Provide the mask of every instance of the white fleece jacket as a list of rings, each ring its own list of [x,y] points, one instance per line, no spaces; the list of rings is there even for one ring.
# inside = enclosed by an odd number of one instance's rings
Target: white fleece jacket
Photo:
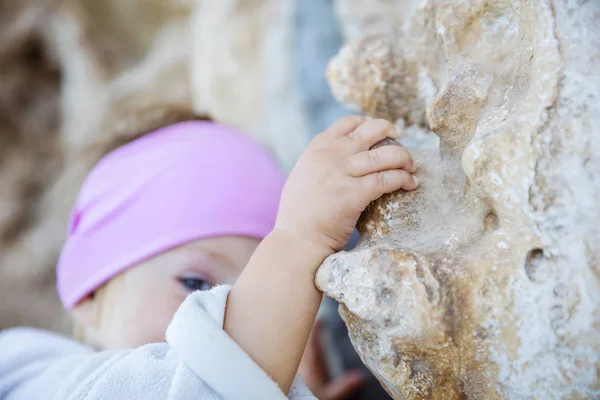
[[[72,340],[48,332],[26,328],[11,329],[0,333],[0,399],[13,400],[26,400],[49,399],[64,400],[171,399],[278,400],[287,398],[277,385],[222,329],[226,302],[230,287],[221,286],[209,291],[192,293],[180,307],[167,330],[167,343],[151,344],[132,350],[97,352]],[[300,378],[296,377],[288,398],[295,400],[315,399]]]

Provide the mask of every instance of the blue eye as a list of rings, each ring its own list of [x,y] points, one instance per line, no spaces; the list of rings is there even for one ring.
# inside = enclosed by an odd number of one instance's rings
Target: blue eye
[[[190,292],[201,290],[201,291],[210,290],[213,286],[211,283],[204,279],[192,277],[183,277],[179,278],[179,282]]]

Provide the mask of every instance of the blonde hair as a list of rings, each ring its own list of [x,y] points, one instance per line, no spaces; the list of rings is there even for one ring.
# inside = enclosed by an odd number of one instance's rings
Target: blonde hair
[[[97,332],[108,323],[111,317],[112,311],[116,305],[118,296],[122,292],[124,284],[124,273],[121,273],[110,280],[96,290],[93,294],[93,299],[87,300],[96,302],[95,310],[94,323],[94,327],[87,327],[75,321],[74,326],[74,338],[78,341],[97,349],[102,348],[97,337]]]

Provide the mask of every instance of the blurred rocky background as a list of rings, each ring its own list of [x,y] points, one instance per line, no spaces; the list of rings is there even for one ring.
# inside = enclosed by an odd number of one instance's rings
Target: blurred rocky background
[[[374,14],[365,15],[358,2],[326,0],[56,0],[0,0],[0,329],[24,324],[71,334],[71,322],[60,306],[55,290],[54,266],[64,237],[68,213],[83,178],[96,161],[114,144],[157,126],[202,114],[245,130],[271,149],[285,168],[289,170],[312,136],[349,111],[333,100],[325,76],[326,64],[348,38],[377,26],[388,30],[394,17],[383,12],[384,1],[369,1]],[[328,300],[322,309],[330,370],[336,374],[349,367],[362,367],[350,344],[334,303]],[[357,398],[388,398],[374,378]]]

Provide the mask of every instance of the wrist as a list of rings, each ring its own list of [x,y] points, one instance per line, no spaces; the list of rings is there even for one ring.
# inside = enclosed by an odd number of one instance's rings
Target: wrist
[[[316,270],[331,252],[295,236],[290,232],[276,229],[261,242],[248,264],[236,282],[228,298],[223,328],[273,380],[281,387],[284,392],[288,391],[297,372],[303,351],[323,295],[314,284]]]
[[[311,241],[305,239],[294,232],[283,228],[276,227],[267,237],[265,240],[276,242],[281,249],[284,249],[289,256],[302,259],[304,264],[314,273],[327,257],[334,253],[334,250],[327,246],[320,245]]]

